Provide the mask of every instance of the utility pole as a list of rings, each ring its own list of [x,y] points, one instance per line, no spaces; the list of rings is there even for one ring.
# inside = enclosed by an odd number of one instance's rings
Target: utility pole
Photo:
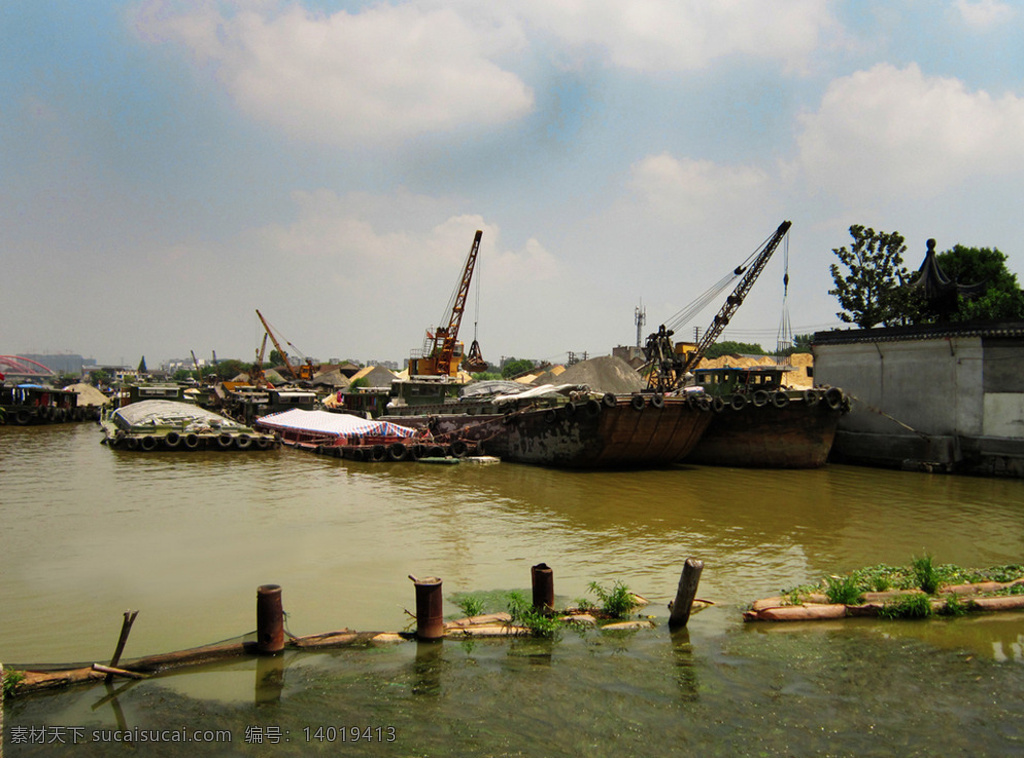
[[[640,305],[635,308],[635,322],[637,330],[636,337],[636,346],[637,348],[641,347],[641,340],[643,327],[646,323],[646,313],[641,301]]]

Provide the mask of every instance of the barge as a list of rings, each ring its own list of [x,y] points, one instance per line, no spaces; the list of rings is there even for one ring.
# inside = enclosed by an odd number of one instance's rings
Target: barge
[[[161,450],[168,451],[218,450],[267,450],[279,446],[277,435],[257,431],[250,427],[192,404],[170,400],[145,400],[124,406],[105,414],[100,421],[105,437],[103,442],[112,448],[146,452]]]

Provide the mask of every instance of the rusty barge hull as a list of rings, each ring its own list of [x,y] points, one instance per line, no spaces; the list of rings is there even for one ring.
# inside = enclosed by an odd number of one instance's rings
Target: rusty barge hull
[[[749,403],[738,410],[729,404],[715,412],[708,428],[693,450],[685,459],[686,463],[735,467],[804,469],[821,467],[826,463],[833,444],[837,425],[845,410],[841,407],[831,407],[824,399],[808,402],[805,397],[797,397],[781,408],[770,402],[760,407]]]
[[[606,395],[602,400],[592,399],[580,404],[568,403],[546,407],[520,409],[508,413],[387,416],[389,421],[419,429],[428,429],[436,439],[451,442],[458,440],[474,444],[482,454],[498,457],[505,461],[569,469],[657,468],[670,465],[686,457],[694,448],[712,419],[712,412],[699,404],[680,397]]]

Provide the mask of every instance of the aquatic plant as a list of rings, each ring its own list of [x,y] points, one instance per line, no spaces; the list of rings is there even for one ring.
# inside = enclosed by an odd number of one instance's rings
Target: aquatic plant
[[[638,604],[627,586],[617,579],[611,590],[607,590],[596,582],[590,582],[588,588],[598,599],[601,603],[601,611],[614,618],[626,618],[629,614]]]
[[[955,617],[963,616],[976,607],[976,604],[970,600],[965,600],[955,594],[950,594],[941,608],[938,609],[939,615]]]
[[[19,683],[24,680],[25,676],[23,673],[16,671],[4,671],[2,684],[4,696],[7,697],[13,695]]]
[[[886,603],[879,610],[879,617],[886,619],[923,619],[933,616],[933,611],[930,599],[927,595],[914,593],[901,595]]]
[[[468,595],[457,596],[454,600],[455,603],[466,617],[473,617],[483,614],[485,606],[483,599],[477,596]]]
[[[937,568],[933,562],[932,556],[926,553],[925,555],[919,558],[914,558],[912,563],[914,575],[918,587],[924,592],[930,595],[935,593],[938,589],[940,584],[940,578]]]
[[[825,593],[830,603],[849,605],[859,605],[863,600],[863,593],[853,576],[831,576],[826,578],[826,588]]]
[[[562,624],[559,620],[536,610],[523,594],[516,591],[508,592],[508,603],[507,608],[512,620],[512,624],[527,628],[535,636],[556,639],[560,636]]]

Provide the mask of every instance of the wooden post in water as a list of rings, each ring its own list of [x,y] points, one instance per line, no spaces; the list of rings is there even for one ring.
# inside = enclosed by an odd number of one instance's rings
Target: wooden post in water
[[[280,585],[272,584],[258,586],[257,599],[257,652],[262,655],[271,655],[281,652],[284,647],[284,617],[282,603],[282,590]]]
[[[670,630],[684,628],[687,624],[690,616],[692,603],[695,597],[704,565],[702,561],[689,557],[685,562],[678,586],[676,597],[671,607],[671,613],[669,621]]]
[[[124,612],[122,627],[116,647],[110,663],[109,667],[117,667],[131,630],[133,624],[139,612],[129,610]],[[105,681],[108,683],[113,682],[114,674],[108,672]]]
[[[409,575],[410,579],[415,583],[416,593],[416,614],[417,624],[416,637],[421,640],[436,640],[444,637],[442,582],[441,578],[433,577],[419,578]]]
[[[547,614],[553,612],[554,608],[553,570],[544,563],[531,567],[533,608],[539,612]]]

